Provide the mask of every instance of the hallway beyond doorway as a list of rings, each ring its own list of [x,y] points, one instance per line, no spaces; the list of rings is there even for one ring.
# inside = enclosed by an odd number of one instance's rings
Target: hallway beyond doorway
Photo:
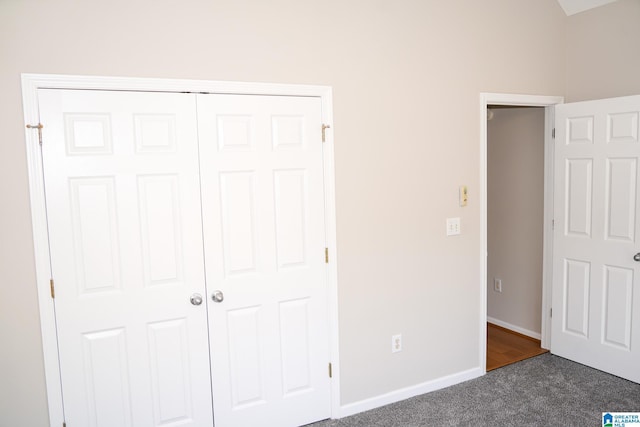
[[[489,371],[542,354],[549,351],[540,347],[540,340],[529,337],[491,323],[487,323],[487,363],[486,370]]]

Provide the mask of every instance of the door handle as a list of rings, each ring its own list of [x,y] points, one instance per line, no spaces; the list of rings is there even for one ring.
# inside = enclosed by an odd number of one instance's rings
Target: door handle
[[[200,294],[194,293],[190,298],[190,300],[191,304],[197,306],[202,304],[203,300],[202,296]]]
[[[223,301],[224,300],[224,296],[222,292],[223,291],[217,290],[212,294],[212,297],[211,297],[213,301],[219,303]]]
[[[635,254],[633,258],[634,260],[635,261],[640,262],[640,252],[636,254]]]

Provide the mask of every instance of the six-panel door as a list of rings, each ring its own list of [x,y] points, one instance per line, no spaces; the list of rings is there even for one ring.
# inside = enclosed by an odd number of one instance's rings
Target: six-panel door
[[[299,425],[329,417],[327,290],[324,257],[324,211],[320,99],[314,98],[234,96],[90,91],[39,90],[41,121],[47,125],[43,156],[60,363],[65,419],[68,425],[99,426],[213,425],[211,375],[213,374],[215,425]],[[218,303],[210,299],[215,294],[221,297]]]
[[[210,303],[210,319],[215,419],[221,425],[247,426],[252,425],[297,426],[330,417],[327,290],[321,127],[321,103],[319,98],[262,96],[198,95],[198,114],[207,281],[210,297],[219,290],[224,300]]]
[[[47,125],[46,141],[42,146],[52,269],[55,286],[55,304],[65,418],[69,426],[101,426],[212,425],[212,417],[206,315],[206,305],[192,305],[189,298],[194,294],[206,295],[204,280],[195,100],[192,95],[86,91],[39,90],[41,121]]]
[[[638,164],[640,157],[640,96],[557,105],[556,118],[554,214],[555,223],[554,240],[552,343],[551,348],[553,353],[640,383],[640,262],[634,260],[634,255],[640,251],[640,201],[638,197]]]

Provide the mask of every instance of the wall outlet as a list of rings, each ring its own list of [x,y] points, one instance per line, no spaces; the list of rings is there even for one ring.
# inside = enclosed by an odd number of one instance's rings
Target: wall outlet
[[[501,293],[502,291],[502,283],[501,279],[495,278],[494,279],[494,291]]]
[[[401,334],[397,334],[392,336],[392,347],[391,352],[394,353],[398,352],[402,350],[402,338]]]

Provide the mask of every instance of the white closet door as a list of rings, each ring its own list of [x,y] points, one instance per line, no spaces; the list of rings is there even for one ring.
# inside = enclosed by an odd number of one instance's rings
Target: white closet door
[[[552,336],[551,349],[553,353],[636,382],[640,382],[640,201],[638,195],[639,184],[640,134],[640,96],[636,96],[557,105],[556,110],[554,217],[555,221]]]
[[[215,426],[297,426],[330,417],[328,318],[321,127],[321,102],[319,98],[258,96],[200,95],[198,99],[198,113],[205,235],[205,249],[214,394]],[[219,302],[210,301],[212,296],[224,299]]]
[[[212,417],[206,303],[192,304],[190,297],[200,294],[205,298],[195,102],[194,95],[179,94],[41,90],[39,96],[41,119],[45,126],[43,152],[52,270],[55,287],[55,301],[65,418],[68,426],[212,426]]]

